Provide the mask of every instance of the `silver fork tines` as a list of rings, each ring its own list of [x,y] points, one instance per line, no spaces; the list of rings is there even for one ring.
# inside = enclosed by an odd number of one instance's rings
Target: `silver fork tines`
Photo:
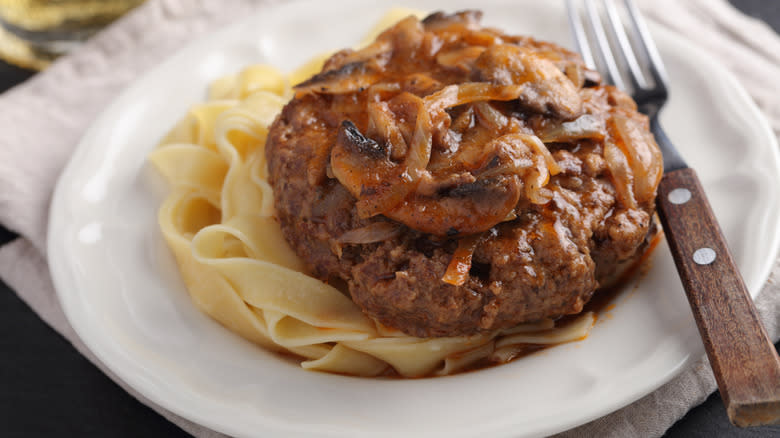
[[[639,105],[651,103],[659,106],[668,95],[666,75],[661,59],[635,3],[631,0],[622,0],[632,23],[629,26],[635,44],[626,32],[626,27],[614,0],[566,0],[570,21],[577,45],[588,67],[595,68],[600,62],[604,67],[605,81],[627,91],[633,91],[634,97]],[[591,39],[595,41],[600,60],[596,60],[591,49]],[[608,37],[603,20],[601,10],[605,12],[611,33]],[[640,61],[644,61],[649,74],[649,79],[644,73]],[[586,32],[583,22],[585,23],[590,32]],[[626,83],[625,78],[629,81],[630,87]],[[628,67],[621,69],[622,64]],[[579,11],[584,8],[584,14]]]
[[[598,70],[591,51],[590,46],[587,41],[587,36],[580,20],[579,15],[576,11],[573,0],[566,0],[567,9],[569,12],[568,16],[571,29],[574,35],[575,43],[582,58],[587,67],[594,70]]]
[[[663,131],[658,120],[658,113],[668,99],[668,93],[666,73],[658,51],[639,11],[633,0],[622,0],[630,20],[623,20],[614,0],[566,0],[570,23],[576,43],[587,66],[600,71],[606,83],[610,83],[630,93],[636,102],[639,110],[649,116],[651,130],[663,153],[665,171],[688,167]],[[609,21],[611,39],[606,33],[604,21]],[[592,48],[591,39],[595,41],[595,45],[599,56],[595,58]],[[602,20],[601,10],[605,11],[608,20]],[[643,71],[643,66],[647,69],[648,75]],[[631,87],[625,86],[627,79]],[[631,29],[627,34],[626,28]]]
[[[603,26],[599,12],[594,1],[585,1],[586,15],[591,25],[591,28],[596,40],[597,46],[601,55],[601,58],[604,63],[609,74],[609,81],[622,90],[627,90],[620,71],[618,67],[616,58],[612,53],[609,40]]]
[[[626,33],[618,11],[613,0],[604,0],[605,8],[610,22],[612,33],[622,50],[623,57],[627,63],[631,73],[630,78],[634,89],[644,89],[650,86],[641,70],[639,63],[631,47],[631,43]]]
[[[648,56],[650,61],[648,67],[657,87],[662,88],[665,96],[667,93],[667,88],[668,80],[666,71],[661,57],[642,16],[633,0],[624,0],[633,24],[633,29],[635,29],[645,52]]]

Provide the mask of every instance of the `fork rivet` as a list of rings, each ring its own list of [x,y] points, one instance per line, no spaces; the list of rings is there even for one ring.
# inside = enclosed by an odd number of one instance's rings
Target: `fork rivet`
[[[673,204],[677,204],[678,205],[687,203],[691,198],[692,194],[688,189],[684,188],[677,188],[671,191],[670,191],[667,197],[669,201]]]
[[[717,257],[716,253],[712,248],[704,247],[700,248],[694,252],[693,257],[694,262],[700,265],[706,265],[710,264],[715,261],[716,257]]]

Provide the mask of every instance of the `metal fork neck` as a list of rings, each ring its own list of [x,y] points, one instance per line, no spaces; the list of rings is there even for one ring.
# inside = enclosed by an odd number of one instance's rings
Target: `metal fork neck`
[[[650,130],[654,135],[657,143],[663,155],[664,173],[676,170],[688,168],[688,166],[661,127],[659,118],[660,114],[661,105],[649,103],[638,106],[639,111],[645,114],[649,117],[650,126]]]

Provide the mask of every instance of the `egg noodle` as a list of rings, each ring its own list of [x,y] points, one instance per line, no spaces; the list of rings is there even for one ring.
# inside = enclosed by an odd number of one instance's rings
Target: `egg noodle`
[[[291,86],[318,72],[327,56],[319,56],[288,76],[267,65],[250,66],[239,73],[218,79],[211,85],[207,101],[192,107],[186,115],[169,133],[149,158],[171,184],[172,191],[159,210],[159,223],[162,233],[177,261],[181,276],[193,301],[202,311],[241,336],[270,350],[291,353],[302,358],[301,366],[306,369],[360,376],[377,376],[395,372],[404,377],[451,374],[477,363],[505,362],[532,346],[564,343],[585,338],[596,319],[592,313],[585,313],[563,327],[556,327],[552,320],[466,337],[416,338],[374,323],[349,299],[349,294],[308,275],[304,264],[289,247],[274,216],[272,190],[268,182],[264,148],[269,126],[293,93]],[[366,40],[373,40],[379,32],[414,11],[391,10]]]

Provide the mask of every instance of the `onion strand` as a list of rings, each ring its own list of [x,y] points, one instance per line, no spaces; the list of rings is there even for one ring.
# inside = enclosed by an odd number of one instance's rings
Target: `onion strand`
[[[473,255],[478,245],[482,239],[482,234],[475,234],[461,238],[442,279],[443,282],[456,286],[460,286],[464,284],[468,278],[472,263]]]
[[[402,230],[400,225],[387,222],[375,222],[365,226],[350,230],[341,235],[337,240],[340,244],[368,244],[378,242],[385,241],[398,236]]]

